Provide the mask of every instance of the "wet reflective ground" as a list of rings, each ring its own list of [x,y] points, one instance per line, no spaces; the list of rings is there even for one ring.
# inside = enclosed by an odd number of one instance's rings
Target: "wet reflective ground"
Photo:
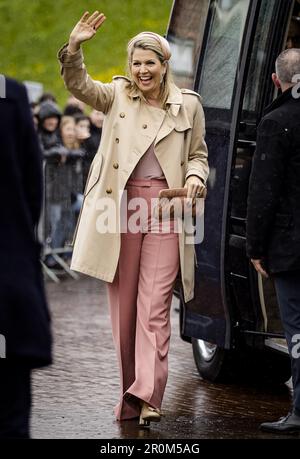
[[[55,341],[54,352],[54,364],[46,369],[35,371],[33,381],[34,403],[32,417],[32,438],[95,438],[102,439],[123,438],[168,439],[291,438],[286,435],[277,435],[260,432],[257,428],[262,421],[275,420],[289,411],[290,405],[290,391],[287,385],[277,388],[248,385],[215,385],[200,379],[193,360],[191,345],[182,341],[178,335],[178,314],[175,310],[176,299],[172,307],[172,335],[169,358],[169,377],[164,400],[163,409],[165,416],[159,424],[152,423],[150,429],[139,428],[136,420],[119,423],[114,420],[113,407],[117,403],[119,390],[117,363],[113,346],[107,304],[105,285],[99,281],[84,277],[80,281],[64,280],[58,285],[51,283],[47,284],[48,294],[52,315]]]

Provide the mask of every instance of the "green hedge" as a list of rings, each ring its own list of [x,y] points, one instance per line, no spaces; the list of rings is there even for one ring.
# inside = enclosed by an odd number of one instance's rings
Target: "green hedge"
[[[93,11],[97,9],[105,13],[107,20],[92,41],[88,42],[84,45],[85,59],[89,72],[93,78],[108,82],[114,74],[124,74],[126,61],[126,43],[133,36],[143,30],[150,30],[163,34],[166,30],[172,5],[172,0],[106,0],[99,1],[57,0],[0,0],[0,18],[1,30],[0,53],[0,73],[9,75],[21,81],[28,80],[41,82],[44,86],[45,91],[51,91],[56,95],[60,104],[64,104],[67,94],[59,74],[59,66],[56,57],[57,51],[62,44],[67,41],[70,31],[84,11]]]

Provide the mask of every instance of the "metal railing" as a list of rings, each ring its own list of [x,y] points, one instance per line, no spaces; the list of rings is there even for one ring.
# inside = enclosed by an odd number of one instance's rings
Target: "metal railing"
[[[39,239],[43,245],[42,257],[41,261],[44,273],[48,278],[55,282],[60,282],[60,276],[66,274],[75,279],[80,278],[75,272],[70,269],[69,263],[72,253],[71,243],[82,201],[83,185],[83,156],[80,150],[71,151],[66,155],[61,155],[59,149],[44,159],[43,165],[44,183],[44,196],[43,209],[39,225],[38,232]]]

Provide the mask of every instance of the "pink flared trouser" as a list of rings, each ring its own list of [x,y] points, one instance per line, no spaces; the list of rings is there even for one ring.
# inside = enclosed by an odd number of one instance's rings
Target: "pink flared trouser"
[[[118,267],[113,283],[107,283],[113,336],[119,363],[121,387],[120,401],[115,409],[116,418],[120,420],[133,418],[139,415],[139,399],[147,402],[155,408],[160,408],[168,376],[168,353],[171,328],[170,323],[170,308],[174,283],[179,269],[179,257],[178,236],[172,223],[168,232],[161,232],[161,223],[150,230],[151,198],[157,198],[159,190],[167,187],[167,183],[161,180],[153,179],[151,180],[130,180],[126,186],[128,202],[133,198],[142,198],[147,201],[149,211],[141,231],[136,233],[128,231],[121,234],[121,247]],[[126,218],[134,213],[130,210]]]

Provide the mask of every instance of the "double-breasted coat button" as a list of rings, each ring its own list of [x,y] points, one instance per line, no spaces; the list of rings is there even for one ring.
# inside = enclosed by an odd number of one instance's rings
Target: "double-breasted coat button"
[[[181,166],[182,166],[186,163],[184,161],[181,161]]]
[[[147,129],[148,125],[147,127],[147,124],[143,124],[142,128],[143,126],[143,129]]]
[[[120,168],[119,167],[119,165],[117,162],[113,164],[113,168],[116,169]]]
[[[120,115],[121,118],[125,118],[125,113],[123,112],[121,112]]]
[[[119,142],[119,138],[116,138],[115,140],[118,145]]]
[[[112,193],[112,189],[111,188],[107,188],[106,191],[107,194],[111,194]]]

